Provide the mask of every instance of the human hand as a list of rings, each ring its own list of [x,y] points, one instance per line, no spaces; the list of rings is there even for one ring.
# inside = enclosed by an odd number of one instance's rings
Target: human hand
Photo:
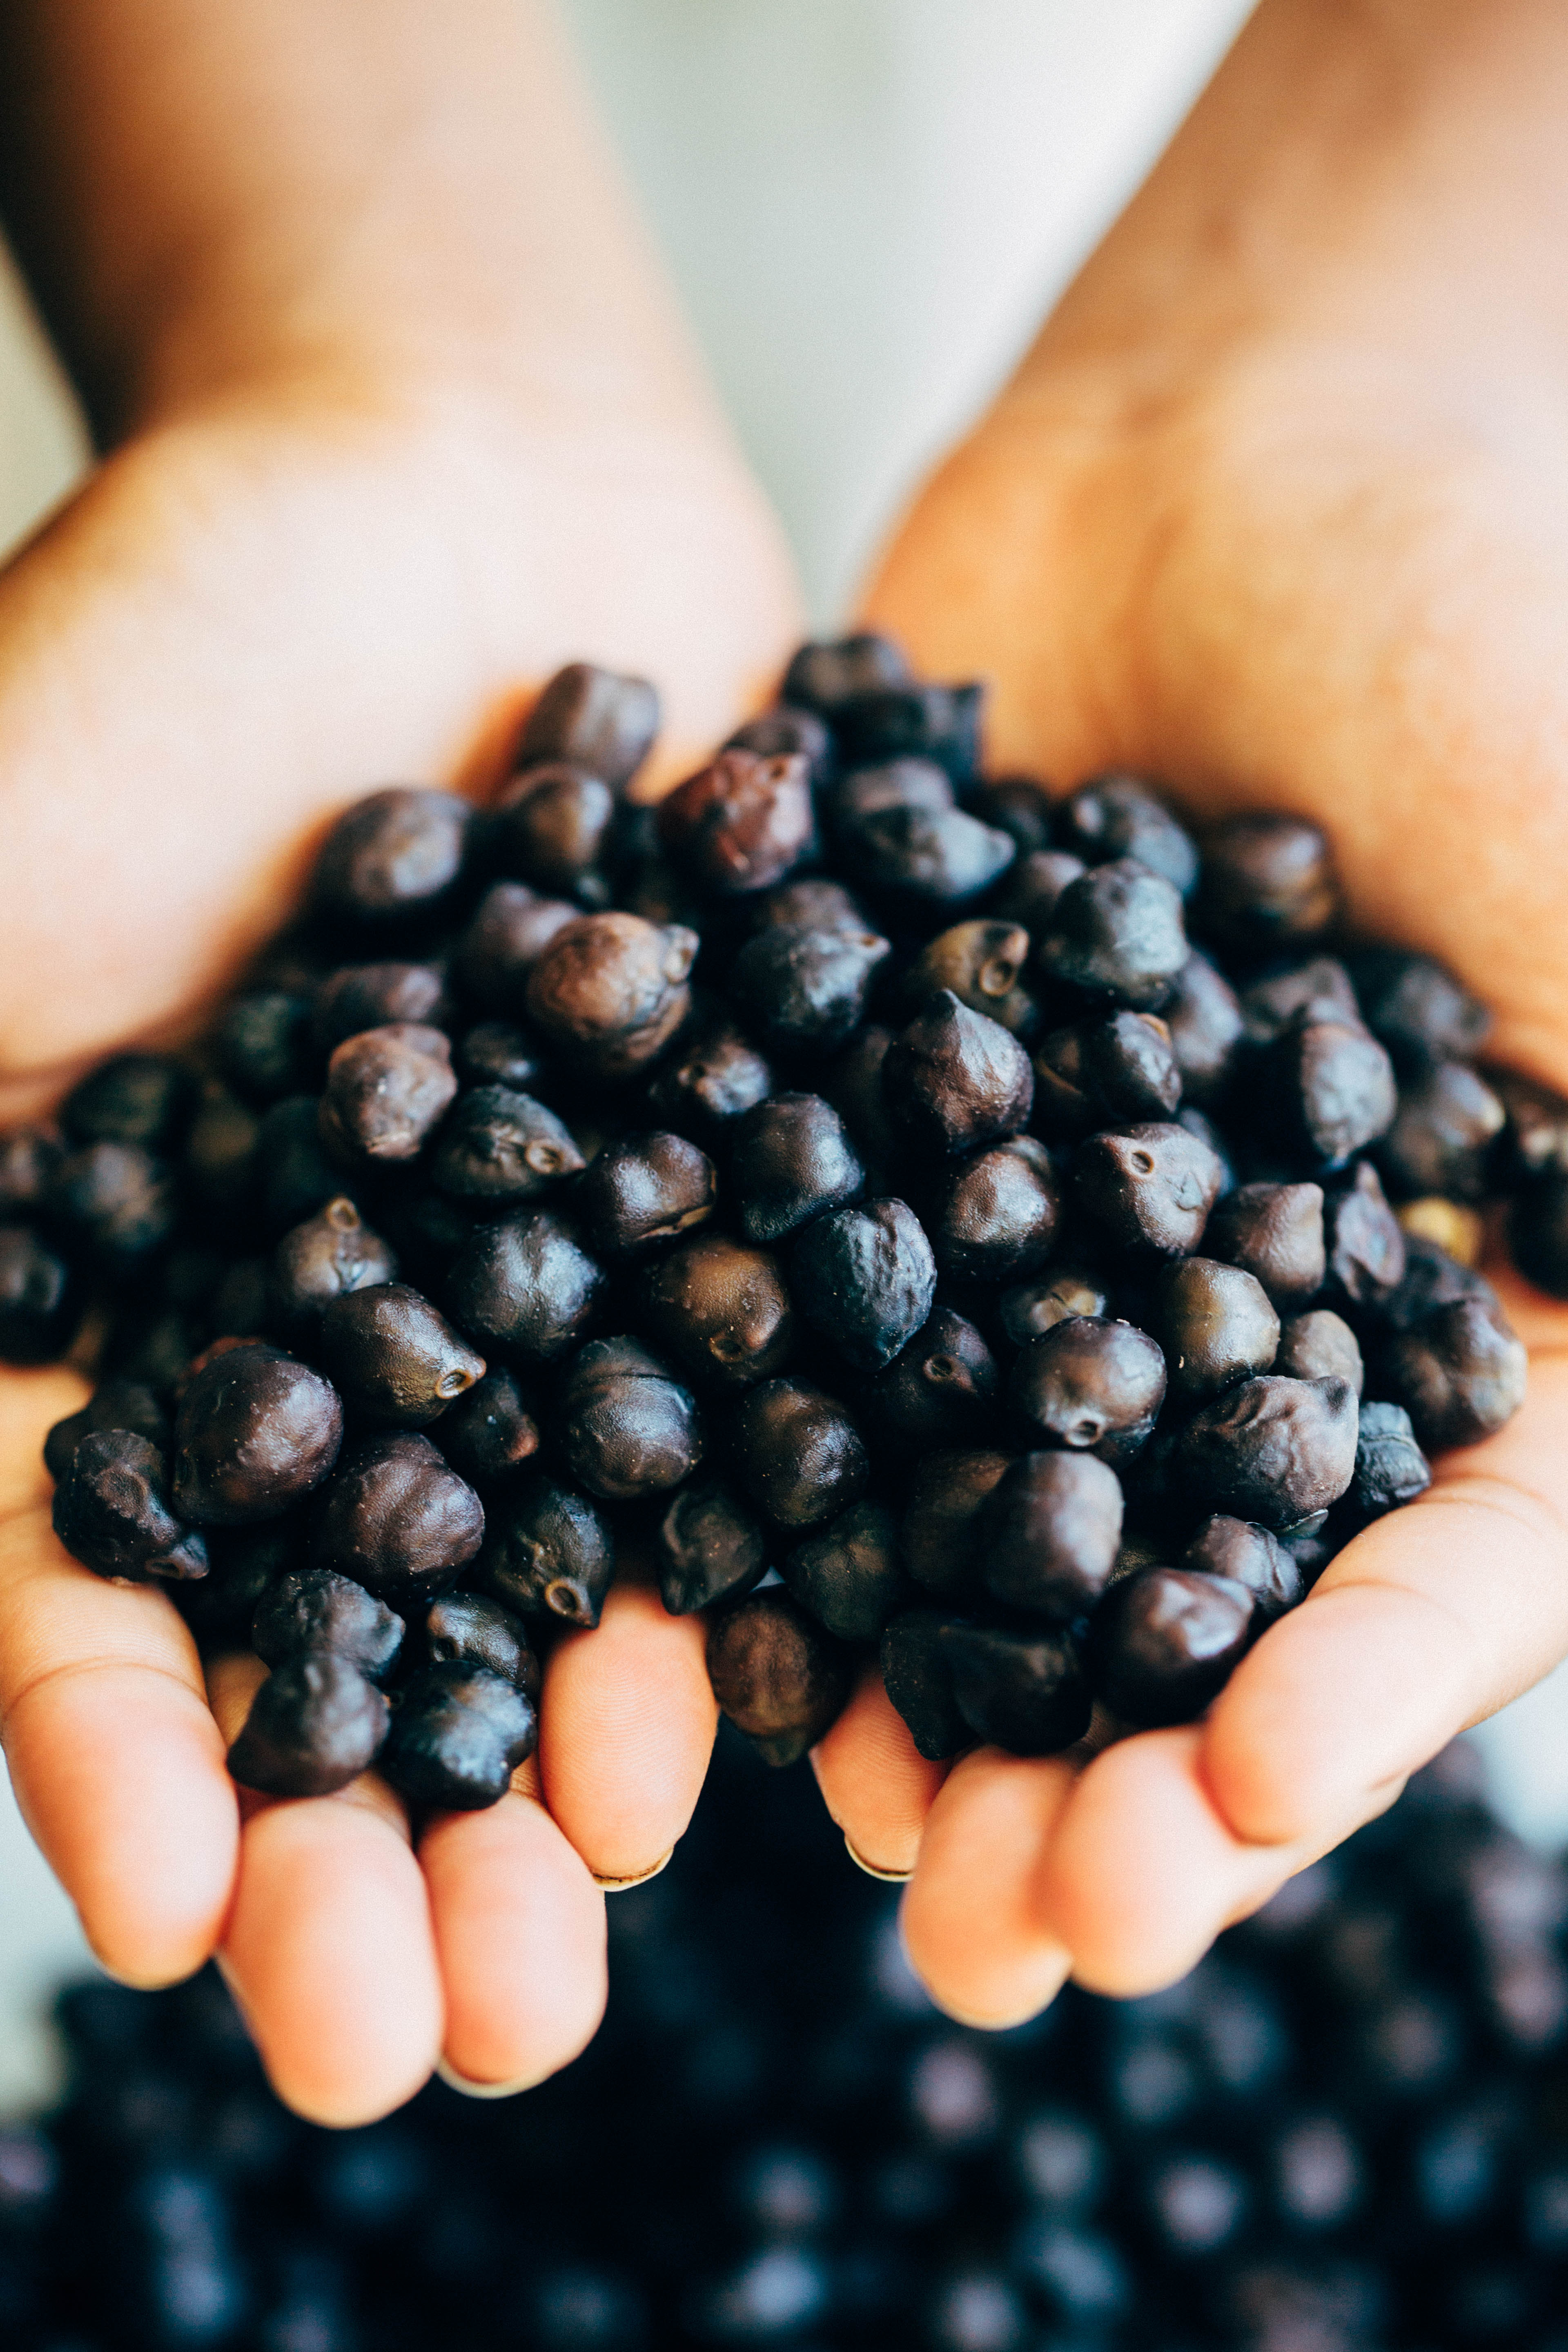
[[[1559,898],[1568,850],[1568,703],[1556,647],[1568,596],[1568,479],[1552,425],[1564,393],[1564,311],[1541,195],[1563,172],[1555,97],[1568,66],[1568,27],[1546,6],[1394,5],[1350,13],[1315,0],[1268,0],[1166,160],[1072,289],[999,404],[924,490],[885,557],[866,607],[931,676],[993,680],[990,764],[1071,782],[1114,767],[1162,779],[1196,816],[1268,805],[1308,814],[1330,833],[1353,920],[1368,933],[1436,955],[1497,1010],[1496,1058],[1568,1089],[1568,966]],[[1525,1407],[1500,1435],[1439,1465],[1431,1494],[1362,1534],[1249,1654],[1203,1725],[1132,1738],[1095,1756],[1027,1762],[982,1749],[949,1771],[920,1761],[873,1678],[816,1753],[826,1799],[859,1856],[912,1877],[902,1916],[911,1957],[939,2000],[973,2021],[1008,2023],[1048,2001],[1069,1971],[1098,1990],[1137,1994],[1182,1975],[1220,1928],[1394,1798],[1414,1767],[1545,1673],[1568,1648],[1568,1311],[1490,1269],[1532,1360]]]
[[[68,249],[44,298],[115,446],[79,492],[0,576],[0,791],[6,952],[0,976],[0,1118],[31,1115],[108,1049],[184,1034],[289,908],[329,818],[388,779],[488,783],[531,691],[560,661],[585,653],[658,678],[667,697],[662,773],[679,773],[755,693],[794,634],[793,590],[770,522],[712,416],[574,112],[570,79],[530,11],[496,0],[445,10],[159,2],[154,7],[26,11],[45,59],[27,58],[49,218]],[[50,1533],[39,1448],[46,1427],[80,1400],[75,1375],[57,1369],[0,1379],[0,1726],[20,1806],[107,1968],[140,1985],[179,1978],[217,1950],[281,2095],[322,2121],[359,2122],[408,2096],[437,2060],[483,2084],[535,2078],[572,2057],[595,2027],[604,1994],[602,1880],[634,1878],[661,1860],[690,1814],[714,1728],[699,1633],[632,1584],[614,1594],[592,1642],[567,1638],[549,1662],[539,1756],[493,1812],[436,1822],[414,1849],[404,1811],[373,1777],[319,1802],[238,1801],[223,1758],[249,1694],[235,1661],[215,1669],[211,1707],[191,1636],[161,1592],[105,1585],[68,1559]]]

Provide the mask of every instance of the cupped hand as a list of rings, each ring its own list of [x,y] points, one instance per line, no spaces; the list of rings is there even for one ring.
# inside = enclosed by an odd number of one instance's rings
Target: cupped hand
[[[1568,1089],[1568,686],[1559,651],[1568,600],[1568,469],[1554,426],[1568,394],[1568,320],[1534,216],[1558,142],[1541,92],[1568,64],[1563,26],[1541,7],[1330,9],[1309,0],[1266,5],[1157,173],[1072,289],[998,405],[927,487],[891,543],[866,604],[929,675],[992,680],[991,764],[1070,784],[1113,767],[1160,779],[1194,817],[1263,805],[1306,814],[1329,832],[1354,924],[1447,962],[1496,1010],[1496,1057]],[[947,1770],[921,1762],[873,1679],[816,1754],[826,1801],[861,1858],[912,1877],[902,1915],[911,1957],[937,1998],[960,2016],[1000,2025],[1037,2010],[1067,1978],[1129,1995],[1179,1977],[1222,1927],[1394,1798],[1410,1770],[1547,1671],[1568,1650],[1568,1312],[1494,1266],[1505,1306],[1531,1350],[1530,1392],[1515,1421],[1484,1444],[1439,1462],[1430,1494],[1361,1535],[1250,1654],[1203,1724],[1134,1737],[1095,1755],[1028,1762],[983,1749]]]
[[[84,1063],[127,1041],[181,1035],[289,908],[314,845],[339,807],[388,779],[485,783],[531,691],[560,660],[585,654],[658,677],[667,698],[662,772],[677,772],[755,696],[794,628],[793,594],[768,522],[722,441],[647,425],[541,435],[479,394],[286,379],[185,408],[120,449],[0,579],[0,817],[6,841],[0,1060],[12,1113],[39,1109]],[[0,1727],[21,1809],[109,1969],[138,1985],[170,1981],[217,1952],[281,2095],[323,2121],[358,2122],[409,2095],[437,2063],[484,2084],[535,2080],[574,2055],[595,2028],[605,1993],[603,1885],[657,1866],[688,1822],[715,1726],[699,1635],[634,1583],[612,1594],[600,1632],[559,1646],[548,1665],[539,1754],[493,1812],[437,1820],[414,1843],[403,1808],[372,1775],[334,1798],[282,1804],[238,1798],[223,1762],[258,1669],[222,1661],[208,1693],[190,1634],[163,1593],[106,1585],[68,1559],[51,1533],[40,1446],[47,1426],[81,1400],[76,1375],[59,1369],[0,1376]]]

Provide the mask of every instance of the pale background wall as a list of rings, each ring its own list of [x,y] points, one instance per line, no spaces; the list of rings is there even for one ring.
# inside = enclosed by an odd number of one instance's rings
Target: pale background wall
[[[1247,12],[1247,0],[560,0],[624,157],[742,438],[790,532],[818,621],[839,612],[888,519],[927,463],[1005,374],[1049,300],[1139,180]],[[37,2021],[47,1987],[87,1959],[71,1912],[41,1863],[0,1782],[0,2113],[47,2089],[53,2053]],[[85,459],[79,428],[13,278],[0,268],[0,551],[13,544],[68,488]],[[1568,1836],[1568,1688],[1561,1676],[1494,1726],[1486,1742],[1495,1786],[1521,1827],[1551,1843]]]

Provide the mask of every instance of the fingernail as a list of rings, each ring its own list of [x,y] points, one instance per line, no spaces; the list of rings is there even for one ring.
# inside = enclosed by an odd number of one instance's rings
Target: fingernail
[[[888,1869],[876,1864],[862,1856],[846,1834],[845,1841],[846,1849],[856,1866],[868,1875],[881,1882],[898,1884],[906,1883],[912,1875],[912,1869]]]
[[[605,1893],[626,1891],[647,1883],[660,1874],[669,1863],[675,1850],[673,1846],[644,1872],[626,1876],[612,1876],[592,1874],[595,1885]]]
[[[442,2057],[437,2060],[436,2071],[440,2079],[454,2091],[468,2098],[479,2101],[492,2101],[512,2096],[535,2087],[547,2077],[547,2074],[531,2074],[506,2082],[488,2083],[474,2081],[460,2074]]]

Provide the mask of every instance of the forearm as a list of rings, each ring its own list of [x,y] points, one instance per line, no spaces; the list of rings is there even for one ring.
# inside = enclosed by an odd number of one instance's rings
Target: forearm
[[[658,429],[713,430],[713,418],[670,304],[542,0],[16,0],[0,17],[0,205],[47,316],[104,437],[262,373],[372,374],[412,387],[465,377],[547,420],[635,415]]]

